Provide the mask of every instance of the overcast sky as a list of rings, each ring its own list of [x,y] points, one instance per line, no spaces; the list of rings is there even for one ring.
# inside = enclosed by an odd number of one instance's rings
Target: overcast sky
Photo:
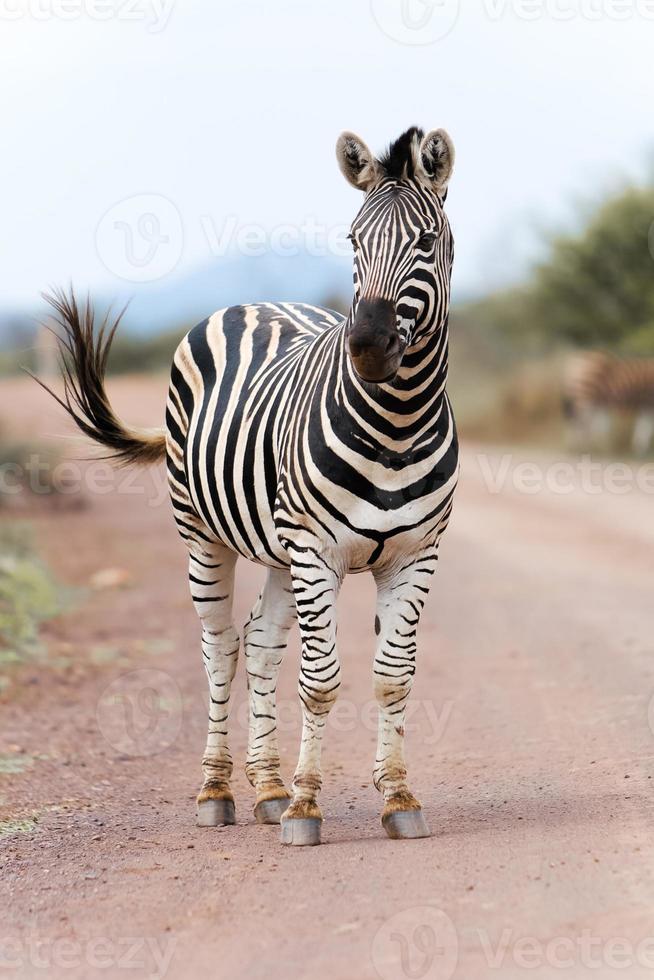
[[[306,223],[334,234],[353,217],[360,200],[337,171],[333,145],[342,128],[354,129],[377,151],[410,124],[448,128],[458,150],[448,207],[456,238],[456,288],[460,295],[492,288],[520,276],[533,253],[534,231],[568,222],[580,200],[594,199],[626,177],[645,173],[652,147],[654,0],[461,0],[460,9],[454,0],[222,0],[6,0],[0,0],[0,63],[3,196],[0,243],[0,305],[31,305],[45,284],[69,281],[107,293],[123,285],[181,273],[216,259],[224,248],[247,250],[276,231],[284,248],[306,235]]]

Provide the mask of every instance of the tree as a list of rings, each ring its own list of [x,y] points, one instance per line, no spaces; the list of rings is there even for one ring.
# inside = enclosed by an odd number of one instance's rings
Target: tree
[[[599,208],[581,235],[560,237],[554,241],[549,259],[538,268],[524,295],[525,305],[522,313],[531,319],[529,326],[543,336],[557,336],[583,346],[603,346],[654,351],[654,188],[630,187]]]

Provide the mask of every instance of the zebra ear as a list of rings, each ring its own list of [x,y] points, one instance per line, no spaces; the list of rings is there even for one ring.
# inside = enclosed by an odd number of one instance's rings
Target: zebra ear
[[[340,135],[336,145],[336,154],[340,169],[345,177],[351,185],[360,190],[367,191],[375,184],[379,177],[376,161],[366,144],[352,132],[346,131]]]
[[[424,175],[438,195],[444,195],[453,170],[455,155],[454,147],[451,138],[445,130],[437,129],[429,132],[422,140],[419,152],[419,159]]]

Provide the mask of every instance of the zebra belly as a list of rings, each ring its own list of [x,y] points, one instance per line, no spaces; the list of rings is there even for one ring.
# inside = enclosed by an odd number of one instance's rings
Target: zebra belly
[[[371,499],[363,499],[344,486],[316,475],[302,486],[301,507],[295,506],[297,487],[288,488],[286,480],[279,475],[276,448],[265,439],[240,439],[242,448],[233,458],[228,447],[221,452],[219,432],[216,437],[217,450],[213,468],[194,472],[190,481],[193,506],[206,525],[221,542],[244,557],[267,566],[284,567],[290,564],[287,542],[313,549],[328,556],[345,573],[377,569],[393,563],[437,541],[446,526],[458,474],[457,462],[451,459],[447,477],[440,462],[437,467],[436,487],[414,498],[415,486],[403,484],[398,473],[393,481],[377,484]],[[219,428],[228,432],[233,419],[223,418]],[[237,423],[243,430],[243,420]]]
[[[236,460],[228,480],[224,464],[203,476],[202,484],[211,488],[208,495],[193,495],[193,505],[207,526],[222,543],[244,557],[266,566],[285,567],[291,565],[286,542],[309,547],[328,556],[346,574],[385,567],[437,541],[445,528],[457,477],[456,470],[436,491],[414,500],[408,497],[397,508],[384,507],[385,497],[402,490],[391,487],[380,489],[378,498],[371,501],[362,500],[331,484],[314,490],[319,497],[328,494],[339,509],[339,515],[323,511],[314,497],[307,508],[294,509],[279,504],[283,481],[275,481],[275,501],[266,490],[266,468],[269,481],[275,466],[275,455],[270,448],[263,447],[248,460]]]

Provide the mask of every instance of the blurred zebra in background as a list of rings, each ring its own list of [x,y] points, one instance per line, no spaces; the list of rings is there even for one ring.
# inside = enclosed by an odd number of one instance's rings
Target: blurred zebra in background
[[[627,414],[634,417],[631,442],[634,454],[643,455],[651,448],[654,435],[654,359],[636,358],[627,359],[599,351],[588,351],[576,354],[568,362],[564,376],[563,409],[571,428],[571,440],[575,449],[588,449],[605,446],[610,435],[613,418],[618,414]]]

